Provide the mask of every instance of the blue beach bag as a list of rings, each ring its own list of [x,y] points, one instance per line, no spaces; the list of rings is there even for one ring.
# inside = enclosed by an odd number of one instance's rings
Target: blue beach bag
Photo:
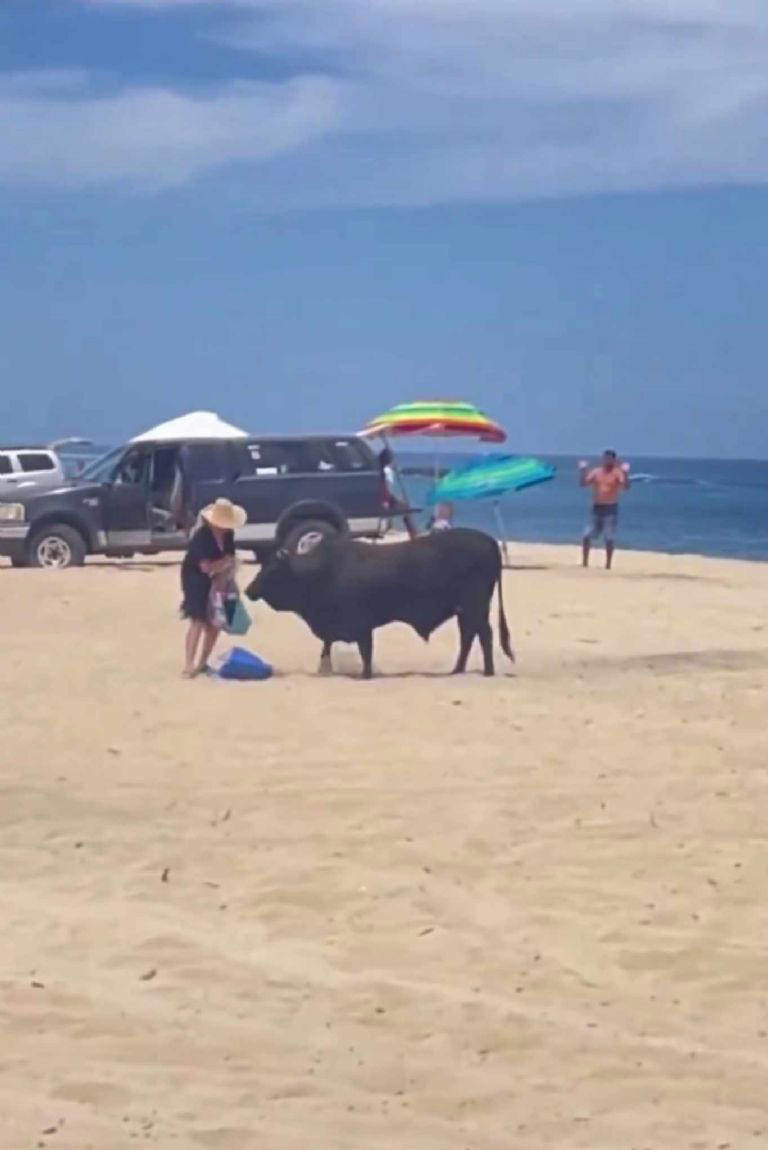
[[[234,600],[231,610],[227,610],[227,619],[226,630],[228,634],[236,636],[243,636],[247,634],[251,626],[252,621],[239,595]]]
[[[240,647],[235,647],[222,658],[216,674],[222,679],[240,681],[259,681],[269,679],[273,674],[273,668],[256,655]]]

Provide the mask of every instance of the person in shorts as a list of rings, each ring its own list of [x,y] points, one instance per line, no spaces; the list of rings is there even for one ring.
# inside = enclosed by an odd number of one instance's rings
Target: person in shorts
[[[615,450],[606,450],[599,465],[591,468],[585,460],[579,463],[580,486],[592,488],[593,500],[591,518],[585,530],[582,541],[582,565],[588,568],[592,542],[601,537],[605,539],[606,569],[611,570],[615,548],[619,501],[621,494],[630,488],[629,463],[619,463]]]
[[[378,460],[381,479],[382,499],[383,506],[392,514],[401,516],[410,539],[415,539],[418,535],[418,531],[414,522],[408,506],[400,497],[397,490],[397,477],[394,466],[394,459],[390,448],[386,447],[379,453]]]

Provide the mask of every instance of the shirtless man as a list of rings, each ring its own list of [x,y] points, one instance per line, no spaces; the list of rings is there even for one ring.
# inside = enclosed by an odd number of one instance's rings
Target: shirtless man
[[[606,569],[611,570],[615,546],[615,538],[618,516],[618,502],[621,493],[630,488],[629,463],[619,463],[615,450],[606,450],[603,455],[601,464],[591,469],[586,461],[579,462],[580,486],[592,488],[593,500],[591,521],[585,531],[582,542],[582,561],[585,568],[589,565],[590,549],[593,541],[603,535],[605,539],[606,555]]]

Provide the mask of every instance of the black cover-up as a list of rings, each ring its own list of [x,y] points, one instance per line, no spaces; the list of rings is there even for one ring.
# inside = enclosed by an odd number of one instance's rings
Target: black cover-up
[[[211,577],[202,571],[200,563],[205,560],[214,561],[226,556],[235,554],[234,532],[229,531],[225,532],[222,547],[220,547],[210,527],[205,523],[195,531],[190,541],[181,568],[181,580],[183,595],[181,613],[186,618],[204,622],[208,621],[209,600],[211,588]]]

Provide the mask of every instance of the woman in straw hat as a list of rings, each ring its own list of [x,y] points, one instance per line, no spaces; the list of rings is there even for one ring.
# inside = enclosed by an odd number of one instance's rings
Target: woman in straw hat
[[[221,497],[202,510],[196,529],[191,537],[181,570],[181,580],[183,593],[182,614],[189,622],[185,645],[185,658],[184,677],[191,678],[204,671],[220,632],[220,628],[212,619],[210,612],[211,588],[214,579],[232,574],[235,566],[235,549],[234,532],[247,522],[246,510]]]

